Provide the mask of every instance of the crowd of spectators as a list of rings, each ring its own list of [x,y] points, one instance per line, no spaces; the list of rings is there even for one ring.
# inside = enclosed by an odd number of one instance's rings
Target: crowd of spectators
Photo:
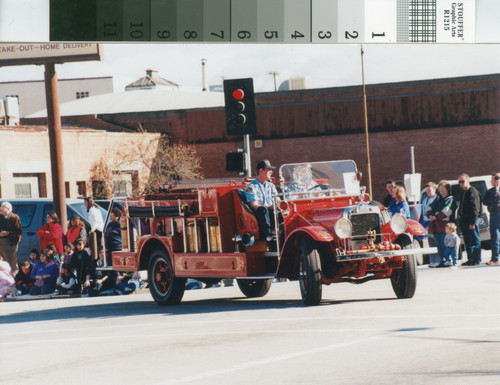
[[[462,192],[458,203],[453,196],[450,183],[444,179],[437,185],[433,182],[427,182],[421,201],[421,210],[419,214],[419,220],[435,243],[438,250],[438,254],[429,255],[429,267],[449,267],[453,270],[457,269],[457,257],[459,252],[460,240],[457,229],[463,237],[467,260],[463,261],[462,265],[471,266],[481,264],[481,245],[478,226],[478,220],[482,211],[482,203],[486,204],[490,215],[490,228],[492,257],[487,265],[500,265],[499,258],[500,204],[500,173],[492,173],[491,179],[492,187],[482,197],[477,189],[470,185],[470,176],[464,173],[459,175],[458,180]],[[410,219],[410,214],[404,184],[400,182],[386,181],[386,188],[389,194],[382,200],[391,216],[401,214]]]
[[[10,257],[14,250],[17,255],[17,248],[22,232],[21,223],[18,216],[12,212],[12,206],[7,202],[3,202],[0,218],[0,251],[0,298],[7,296],[70,295],[87,296],[128,294],[138,289],[141,285],[139,273],[120,273],[99,267],[112,265],[111,252],[121,250],[121,238],[120,223],[121,211],[116,207],[112,210],[110,223],[104,228],[103,218],[91,198],[85,200],[92,226],[88,234],[82,221],[76,213],[70,218],[68,231],[64,236],[58,215],[53,211],[47,212],[46,221],[37,232],[41,252],[36,248],[31,250],[25,261],[21,263],[18,271],[17,256],[14,257],[15,265]],[[97,256],[92,255],[91,242],[96,242]],[[102,236],[104,232],[105,237],[106,253],[102,247]]]

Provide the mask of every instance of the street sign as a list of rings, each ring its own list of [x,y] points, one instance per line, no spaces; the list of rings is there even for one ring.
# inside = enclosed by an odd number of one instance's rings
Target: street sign
[[[57,64],[67,62],[72,62],[101,60],[101,50],[99,44],[87,43],[36,43],[14,44],[0,44],[0,66],[7,66],[43,64]]]

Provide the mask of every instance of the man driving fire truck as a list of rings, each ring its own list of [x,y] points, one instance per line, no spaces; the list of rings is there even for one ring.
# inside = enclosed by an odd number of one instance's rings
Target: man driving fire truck
[[[272,218],[271,211],[273,208],[273,196],[278,194],[277,190],[274,184],[270,181],[272,176],[273,171],[276,167],[272,166],[269,160],[265,159],[258,162],[256,167],[257,177],[246,187],[245,192],[246,198],[249,205],[253,210],[259,226],[259,236],[261,240],[272,241]]]

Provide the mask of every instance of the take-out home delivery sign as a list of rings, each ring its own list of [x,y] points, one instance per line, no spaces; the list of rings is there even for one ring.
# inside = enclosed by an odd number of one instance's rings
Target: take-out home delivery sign
[[[4,43],[0,45],[0,66],[7,66],[20,65],[58,63],[84,61],[101,60],[101,50],[99,44],[85,43],[32,43],[16,44]]]

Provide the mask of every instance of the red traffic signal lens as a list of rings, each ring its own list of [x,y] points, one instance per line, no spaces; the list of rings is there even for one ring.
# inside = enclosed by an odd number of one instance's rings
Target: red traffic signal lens
[[[244,97],[244,91],[241,89],[237,89],[232,92],[233,99],[234,98],[236,100],[242,100]]]

